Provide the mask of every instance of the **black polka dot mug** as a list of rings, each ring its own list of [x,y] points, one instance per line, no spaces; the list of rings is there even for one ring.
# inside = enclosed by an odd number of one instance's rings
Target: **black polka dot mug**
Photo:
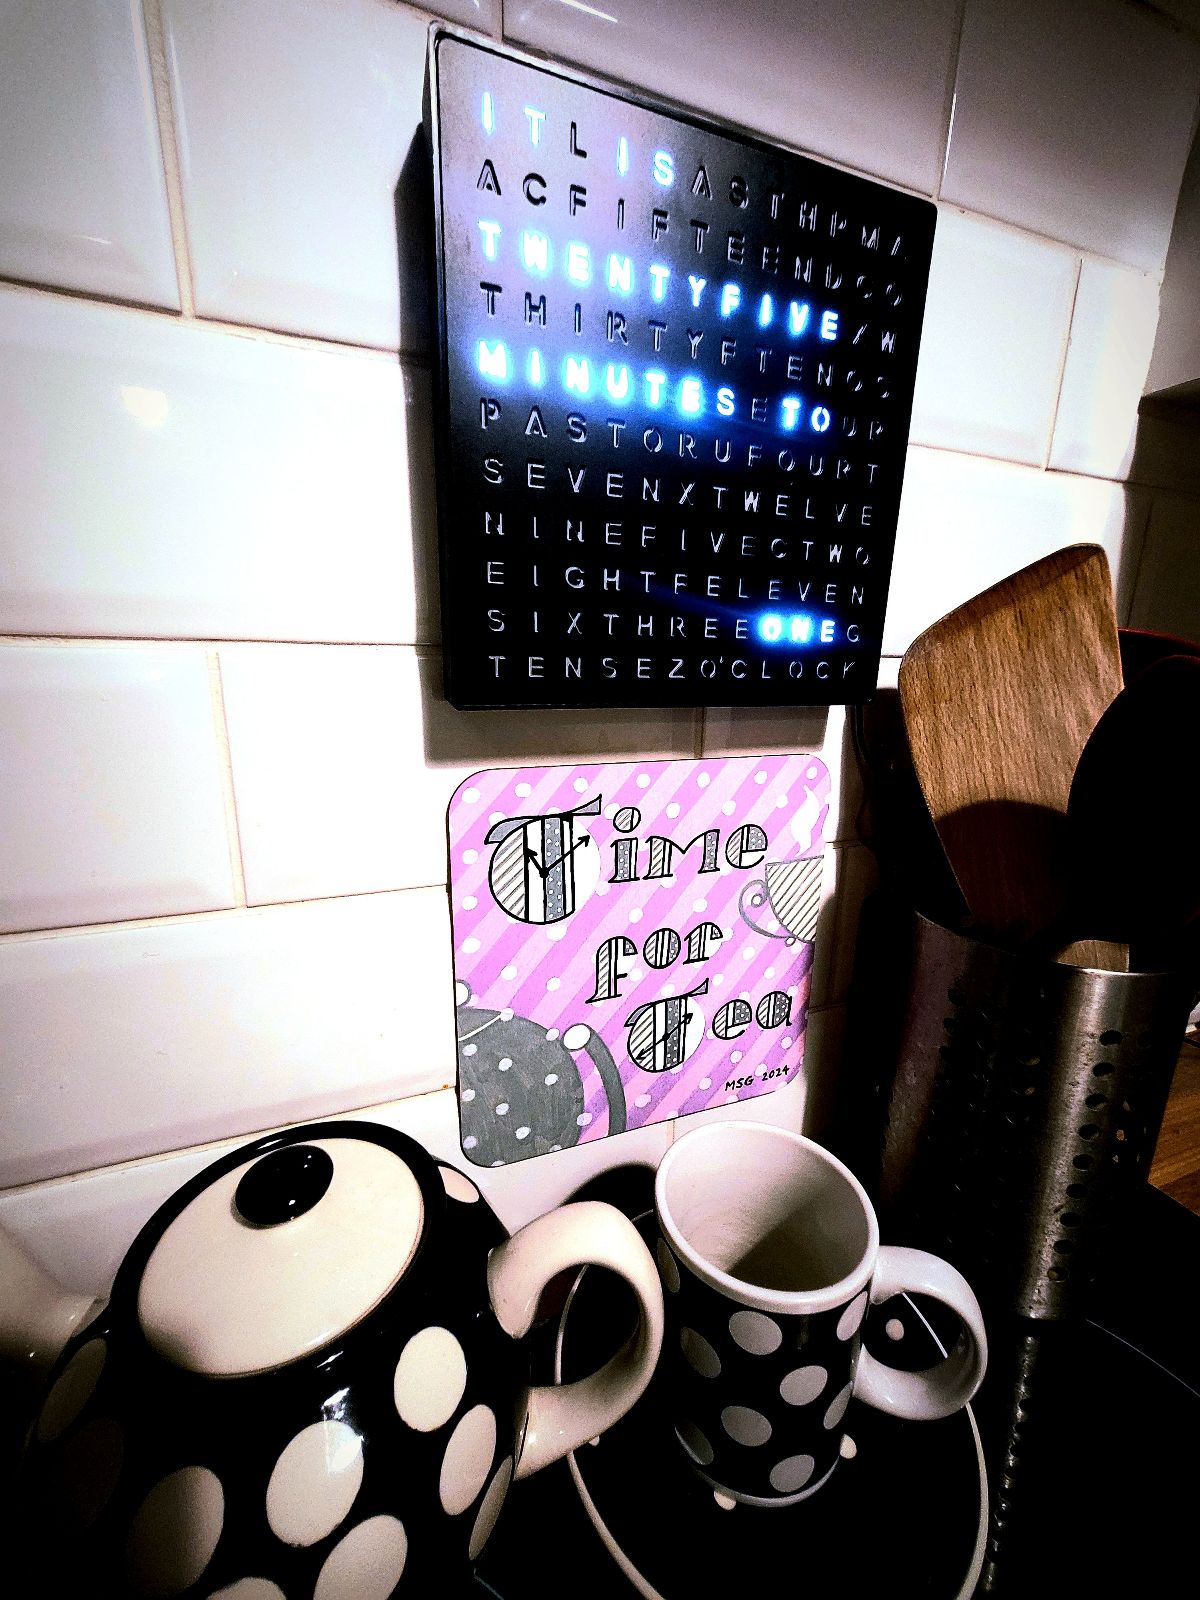
[[[368,1600],[458,1592],[493,1529],[511,1480],[528,1475],[612,1425],[640,1396],[655,1367],[662,1338],[662,1295],[653,1259],[631,1224],[615,1208],[594,1202],[563,1206],[509,1237],[473,1183],[401,1133],[362,1122],[330,1122],[266,1137],[221,1158],[171,1198],[140,1231],[102,1308],[60,1293],[10,1241],[0,1241],[0,1340],[29,1357],[65,1342],[28,1440],[17,1494],[38,1558],[38,1593],[261,1600]],[[523,1345],[544,1287],[557,1273],[588,1262],[612,1269],[631,1285],[641,1310],[637,1330],[609,1363],[579,1384],[530,1388]]]
[[[759,1507],[787,1506],[812,1495],[829,1479],[840,1458],[844,1416],[852,1396],[900,1418],[933,1420],[965,1406],[983,1381],[987,1342],[978,1303],[966,1280],[946,1262],[919,1250],[880,1246],[877,1220],[864,1189],[847,1167],[810,1139],[774,1126],[731,1120],[704,1126],[675,1141],[656,1175],[657,1256],[667,1301],[663,1364],[670,1417],[684,1457],[716,1490]],[[912,1373],[888,1367],[861,1346],[867,1308],[906,1291],[932,1296],[956,1311],[962,1335],[946,1360],[928,1371]]]

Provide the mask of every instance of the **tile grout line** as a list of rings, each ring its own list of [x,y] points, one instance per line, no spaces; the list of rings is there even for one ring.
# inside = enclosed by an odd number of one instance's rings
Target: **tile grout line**
[[[956,100],[957,82],[965,20],[967,0],[959,0],[958,12],[953,34],[945,97],[943,105],[942,138],[941,144],[942,158],[931,198],[936,203],[940,201],[950,149]]]
[[[195,319],[194,280],[189,248],[178,138],[178,126],[171,86],[166,30],[161,9],[161,0],[142,0],[142,10],[151,70],[151,86],[156,109],[172,245],[175,260],[180,299],[180,311],[184,319]]]
[[[246,908],[248,904],[246,891],[244,855],[233,774],[232,758],[219,652],[213,647],[205,652],[210,687],[214,728],[220,764],[222,797],[230,864],[235,896],[235,909]]]
[[[1054,402],[1049,422],[1046,445],[1041,465],[1043,471],[1049,471],[1068,358],[1082,275],[1083,259],[1081,255],[1076,256],[1071,301],[1064,334],[1061,344],[1055,388]]]

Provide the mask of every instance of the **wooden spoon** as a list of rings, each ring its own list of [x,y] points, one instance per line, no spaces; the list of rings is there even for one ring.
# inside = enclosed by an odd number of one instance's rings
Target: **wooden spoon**
[[[1066,852],[1067,803],[1077,762],[1094,725],[1123,685],[1109,564],[1101,546],[1082,545],[1065,548],[1019,571],[943,617],[911,644],[901,663],[898,686],[914,763],[933,821],[978,933],[1015,947],[1044,932],[1060,918],[1070,894]]]

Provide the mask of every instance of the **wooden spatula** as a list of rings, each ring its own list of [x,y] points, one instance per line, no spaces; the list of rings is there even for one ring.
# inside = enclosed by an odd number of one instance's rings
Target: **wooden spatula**
[[[1066,807],[1078,758],[1096,722],[1122,686],[1115,608],[1107,559],[1101,546],[1081,545],[1060,550],[995,585],[942,618],[913,642],[901,662],[898,687],[915,768],[946,854],[979,933],[1015,947],[1042,933],[1062,916],[1069,892],[1066,850]],[[1079,950],[1075,960],[1089,965],[1088,951]]]

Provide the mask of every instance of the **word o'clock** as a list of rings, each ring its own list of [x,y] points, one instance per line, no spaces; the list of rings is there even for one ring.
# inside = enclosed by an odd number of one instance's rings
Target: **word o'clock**
[[[694,118],[666,114],[562,70],[436,27],[430,53],[440,346],[438,476],[446,694],[458,706],[851,703],[869,698],[876,683],[935,216],[932,204]]]

